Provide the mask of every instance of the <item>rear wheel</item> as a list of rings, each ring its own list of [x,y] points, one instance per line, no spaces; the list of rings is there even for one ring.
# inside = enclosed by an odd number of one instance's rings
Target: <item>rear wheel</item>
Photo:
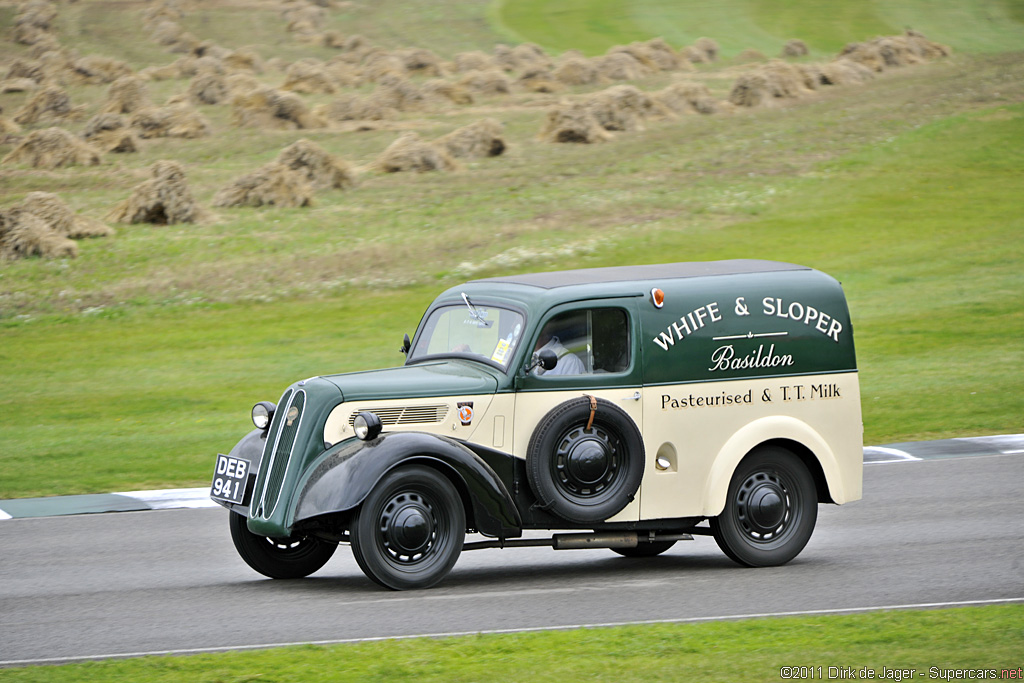
[[[782,565],[794,558],[804,547],[812,534],[817,515],[817,493],[813,478],[801,460],[790,451],[777,447],[762,447],[749,454],[740,464],[730,482],[725,508],[720,516],[708,520],[714,537],[725,554],[738,563],[751,567]]]
[[[269,538],[252,533],[247,527],[247,519],[242,515],[231,511],[229,524],[232,539],[236,549],[242,558],[251,568],[268,577],[278,579],[291,579],[305,577],[322,568],[335,552],[337,545],[311,536],[299,536],[283,539]]]
[[[396,469],[385,475],[369,494],[359,510],[350,530],[353,554],[360,567],[368,577],[382,586],[395,590],[427,588],[441,581],[455,564],[463,546],[466,525],[464,508],[458,492],[448,479],[429,467],[411,465]]]

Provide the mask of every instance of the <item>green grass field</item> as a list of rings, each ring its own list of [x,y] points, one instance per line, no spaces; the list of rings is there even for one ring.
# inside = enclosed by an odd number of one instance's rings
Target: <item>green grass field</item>
[[[1024,221],[1020,193],[1024,175],[1024,3],[1019,0],[838,2],[734,0],[720,2],[476,0],[379,0],[330,11],[329,26],[388,47],[426,46],[444,57],[521,40],[540,43],[554,55],[570,47],[598,55],[612,45],[661,35],[677,47],[707,35],[721,43],[724,62],[691,75],[723,98],[737,73],[731,59],[747,47],[774,56],[789,37],[807,41],[813,61],[830,59],[845,43],[912,27],[955,48],[951,59],[887,72],[865,85],[831,88],[778,107],[657,121],[600,145],[551,145],[537,139],[548,107],[566,94],[523,93],[479,99],[473,106],[402,115],[397,122],[366,131],[266,131],[233,127],[226,106],[201,106],[216,134],[200,140],[151,140],[135,155],[107,155],[103,166],[46,171],[0,164],[0,208],[37,189],[58,193],[74,210],[98,219],[128,194],[158,158],[180,160],[199,203],[208,206],[215,190],[303,136],[363,168],[406,128],[431,139],[487,115],[504,123],[510,151],[449,174],[362,174],[356,190],[319,192],[311,209],[218,209],[209,223],[176,226],[120,225],[113,237],[82,242],[77,260],[0,261],[0,408],[7,417],[0,431],[0,498],[205,485],[216,451],[224,452],[249,429],[248,408],[304,376],[398,364],[400,340],[441,288],[478,275],[634,263],[755,257],[809,264],[841,279],[849,298],[857,334],[866,444],[1022,431],[1024,410],[1024,305]],[[487,637],[146,660],[0,671],[0,680],[479,680],[514,671],[500,680],[779,680],[779,666],[1018,667],[1022,643],[1019,606],[965,610]],[[62,43],[145,67],[177,59],[143,37],[134,0],[83,0],[62,6],[57,26]],[[264,58],[332,57],[332,50],[296,42],[272,5],[222,0],[187,13],[182,23],[199,37],[233,48],[254,44]],[[72,85],[71,98],[95,113],[107,86]],[[154,102],[184,91],[187,80],[150,83]],[[0,71],[30,48],[0,39]],[[0,105],[8,116],[25,102],[24,93],[2,93]],[[646,91],[663,87],[671,77],[658,74],[635,84]],[[0,33],[12,24],[15,7],[0,3]],[[283,74],[269,69],[260,80],[279,85]],[[0,141],[0,158],[14,146]]]

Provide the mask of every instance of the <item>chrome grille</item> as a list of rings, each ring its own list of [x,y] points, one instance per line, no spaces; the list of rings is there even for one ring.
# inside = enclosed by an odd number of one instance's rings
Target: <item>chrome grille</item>
[[[301,421],[305,397],[305,392],[298,392],[287,409],[282,423],[281,432],[271,465],[271,469],[267,477],[266,492],[264,499],[264,516],[268,518],[272,513],[280,495],[281,488],[287,469],[291,452]],[[297,411],[289,425],[288,414],[294,407]]]
[[[349,426],[353,425],[357,413],[365,411],[372,412],[379,417],[383,426],[438,423],[443,422],[448,412],[448,406],[444,404],[436,404],[434,405],[400,406],[367,408],[357,408],[349,417]]]

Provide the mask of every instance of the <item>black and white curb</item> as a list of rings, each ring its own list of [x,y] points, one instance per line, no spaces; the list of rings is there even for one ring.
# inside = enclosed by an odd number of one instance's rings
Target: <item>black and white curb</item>
[[[82,495],[0,500],[0,520],[113,512],[144,511],[151,510],[220,507],[209,498],[209,487],[159,490],[149,490]],[[961,438],[935,441],[899,443],[864,447],[864,461],[865,465],[968,457],[1024,454],[1024,434]]]

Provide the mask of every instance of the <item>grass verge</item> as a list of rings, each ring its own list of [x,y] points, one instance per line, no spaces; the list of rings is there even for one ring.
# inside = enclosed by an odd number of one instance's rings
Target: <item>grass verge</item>
[[[181,657],[155,657],[0,670],[0,681],[14,683],[76,681],[169,683],[179,681],[219,683],[260,681],[318,683],[350,681],[608,681],[612,683],[693,680],[713,682],[839,679],[841,669],[864,679],[870,669],[876,680],[951,680],[949,671],[982,670],[991,678],[1020,676],[1024,646],[1024,605],[1003,605],[928,611],[900,611],[851,615],[781,618],[690,624],[666,624],[394,641],[327,646],[309,646]]]

